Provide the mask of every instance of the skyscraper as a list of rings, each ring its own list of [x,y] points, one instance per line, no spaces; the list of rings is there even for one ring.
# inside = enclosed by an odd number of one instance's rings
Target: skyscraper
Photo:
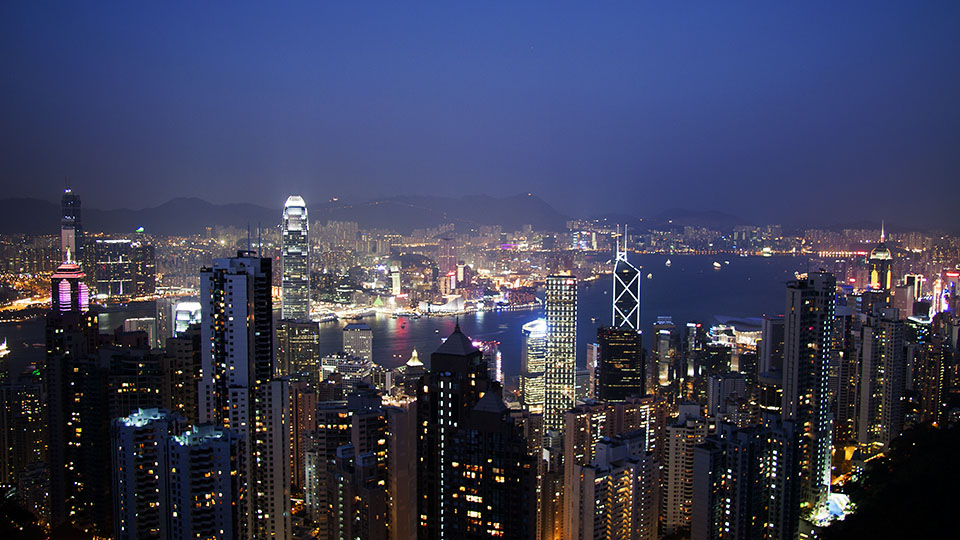
[[[613,275],[612,327],[618,329],[623,328],[630,329],[636,332],[641,332],[640,319],[640,308],[641,276],[639,270],[627,260],[626,241],[621,244],[618,238],[616,249],[616,260]]]
[[[87,357],[96,353],[99,346],[98,316],[88,309],[88,292],[83,280],[85,276],[76,263],[69,259],[59,266],[51,281],[51,309],[46,318],[46,336],[47,354],[44,374],[47,386],[47,439],[50,468],[50,485],[51,523],[54,527],[67,522],[85,528],[93,527],[88,510],[91,500],[89,492],[84,489],[86,468],[81,465],[85,457],[81,430],[78,424],[82,420],[79,405],[82,393],[78,383],[82,382],[81,368],[85,366]],[[101,531],[108,535],[112,529],[112,523],[102,524]]]
[[[213,267],[201,269],[201,301],[202,307],[201,350],[202,376],[199,386],[201,422],[237,430],[242,450],[239,465],[241,485],[237,501],[241,518],[239,536],[243,538],[271,536],[284,539],[290,536],[290,498],[288,401],[286,381],[275,379],[276,374],[271,291],[272,259],[255,257],[252,252],[239,252],[237,257],[213,260]]]
[[[520,382],[521,390],[521,402],[533,413],[542,413],[544,402],[544,376],[546,353],[546,321],[542,319],[537,319],[522,325],[521,374]]]
[[[662,475],[662,523],[665,534],[670,534],[689,527],[692,514],[693,494],[694,447],[702,443],[708,432],[708,422],[701,416],[699,406],[692,403],[679,405],[679,415],[675,423],[664,428],[666,441],[664,451],[665,460]]]
[[[802,514],[806,516],[816,513],[827,501],[831,476],[831,434],[832,428],[829,397],[829,373],[833,342],[833,326],[835,317],[836,279],[832,274],[818,272],[800,276],[797,280],[788,283],[786,289],[784,352],[783,401],[782,412],[784,419],[794,421],[799,431],[798,460]]]
[[[568,538],[588,539],[603,538],[630,540],[653,540],[657,538],[659,509],[658,492],[658,468],[653,456],[644,446],[645,437],[642,431],[634,431],[611,438],[605,438],[596,444],[595,454],[589,465],[576,465],[572,483],[564,488],[569,491],[567,507],[576,509],[579,519],[573,520],[576,526],[567,531]]]
[[[885,447],[902,432],[904,416],[903,398],[907,368],[904,345],[904,325],[895,308],[884,308],[867,317],[862,329],[859,387],[858,433],[857,437],[859,444]]]
[[[292,195],[286,200],[283,212],[281,250],[282,248],[282,319],[309,319],[310,309],[309,263],[308,212],[303,197]]]
[[[612,328],[600,327],[597,333],[600,354],[598,366],[599,373],[596,390],[597,399],[608,401],[623,401],[629,396],[641,396],[645,394],[645,365],[640,333],[630,328]]]
[[[870,272],[869,283],[871,290],[883,292],[887,302],[890,302],[890,294],[893,287],[893,282],[891,265],[892,261],[892,255],[889,249],[885,245],[885,233],[882,225],[880,239],[878,243],[871,252],[868,259]]]
[[[707,540],[716,538],[785,540],[797,538],[799,504],[797,500],[798,486],[796,475],[796,441],[793,423],[781,421],[778,415],[764,415],[763,424],[740,429],[730,424],[720,424],[715,435],[708,437],[702,445],[693,448],[693,497],[691,527],[691,539],[696,540]]]
[[[67,186],[61,200],[61,261],[65,261],[69,258],[75,261],[85,262],[84,253],[84,237],[81,216],[81,199]]]
[[[168,505],[168,476],[169,466],[166,454],[169,437],[180,432],[182,419],[157,409],[141,409],[128,416],[114,419],[111,428],[113,472],[114,538],[119,540],[143,538],[168,538],[172,513]]]
[[[545,307],[546,329],[546,348],[544,378],[544,434],[550,431],[563,432],[563,412],[575,405],[576,351],[577,298],[577,279],[568,275],[551,275],[546,278],[546,298]]]
[[[490,380],[481,353],[457,327],[431,357],[431,370],[423,378],[417,394],[417,425],[420,431],[417,445],[418,525],[420,539],[501,537],[506,538],[532,538],[535,533],[536,499],[535,495],[536,465],[528,450],[522,427],[514,422],[503,402],[499,383]]]
[[[369,363],[373,363],[373,333],[371,328],[365,324],[360,323],[346,325],[343,330],[343,352],[349,355],[363,360]]]

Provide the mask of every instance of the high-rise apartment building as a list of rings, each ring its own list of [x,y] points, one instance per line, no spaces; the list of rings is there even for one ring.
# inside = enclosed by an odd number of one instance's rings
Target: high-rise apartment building
[[[785,312],[783,398],[782,414],[785,420],[793,421],[799,430],[798,461],[802,514],[806,516],[817,512],[826,502],[829,495],[832,427],[829,397],[829,373],[833,342],[836,295],[836,279],[832,274],[818,272],[800,276],[797,280],[787,284]]]
[[[309,248],[309,231],[308,212],[303,197],[292,195],[285,202],[282,220],[281,239],[282,289],[281,306],[283,319],[298,320],[308,319],[310,315]]]
[[[181,431],[183,419],[158,409],[140,409],[127,416],[114,419],[111,424],[111,449],[113,482],[114,538],[118,540],[145,538],[165,539],[170,537],[170,520],[173,514],[168,505],[168,477],[170,466],[166,455],[169,438]]]
[[[797,538],[799,519],[799,486],[796,476],[796,445],[795,430],[792,422],[782,422],[778,415],[765,415],[762,424],[740,429],[730,424],[720,423],[716,434],[708,437],[702,445],[693,448],[693,497],[691,527],[691,540],[708,540],[722,538],[741,540],[765,539],[784,540]]]
[[[213,260],[213,266],[201,270],[201,298],[203,322],[201,329],[201,353],[202,377],[199,384],[200,403],[199,414],[201,422],[235,430],[240,440],[240,492],[236,502],[241,516],[239,534],[241,538],[260,537],[290,538],[289,415],[287,409],[289,399],[286,381],[277,379],[273,333],[271,286],[272,272],[271,259],[256,257],[252,252],[240,252],[237,257]]]
[[[565,528],[566,538],[583,540],[600,538],[626,540],[653,540],[657,539],[659,510],[658,489],[658,467],[652,454],[644,448],[645,435],[640,431],[634,431],[611,438],[604,438],[596,443],[594,456],[588,465],[575,465],[571,482],[564,486],[567,496],[567,509],[577,513],[571,527]]]
[[[676,422],[665,427],[664,467],[662,473],[662,489],[661,514],[664,533],[669,534],[689,528],[692,514],[693,494],[694,447],[702,443],[708,433],[708,423],[702,416],[698,405],[692,403],[679,405],[679,415]]]
[[[895,308],[882,308],[873,314],[865,316],[865,322],[862,327],[857,428],[857,441],[863,445],[875,445],[881,448],[888,446],[903,430],[904,414],[903,398],[906,386],[906,361],[904,343],[904,325]]]
[[[549,431],[563,432],[563,413],[575,405],[577,302],[577,279],[568,275],[551,275],[546,280],[545,316],[546,322],[546,347],[544,377],[544,403],[543,422],[545,435],[550,436]]]
[[[528,450],[522,427],[514,421],[502,400],[500,384],[490,380],[481,353],[457,327],[431,357],[431,369],[423,378],[417,394],[417,425],[419,432],[417,447],[417,507],[419,539],[503,537],[507,538],[533,538],[536,530],[536,465]]]

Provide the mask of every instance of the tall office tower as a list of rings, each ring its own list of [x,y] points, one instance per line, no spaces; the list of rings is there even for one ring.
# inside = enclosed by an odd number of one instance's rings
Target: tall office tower
[[[654,341],[651,362],[655,362],[655,368],[651,376],[654,386],[648,386],[651,390],[670,385],[673,380],[677,378],[674,372],[674,366],[676,353],[673,333],[675,327],[670,316],[658,316],[653,328]]]
[[[887,447],[902,431],[904,418],[903,397],[905,388],[906,366],[904,343],[904,325],[895,308],[885,308],[872,315],[868,315],[862,329],[859,387],[859,405],[857,427],[858,431],[857,440],[861,445],[875,445],[877,450]]]
[[[419,539],[500,537],[507,538],[532,538],[535,534],[536,499],[535,495],[536,467],[532,456],[528,453],[522,427],[514,422],[502,400],[500,384],[489,380],[481,353],[461,331],[459,325],[431,357],[431,370],[423,378],[417,397],[417,425],[421,426],[417,446],[417,463]]]
[[[97,293],[113,298],[129,298],[155,294],[156,289],[155,248],[139,240],[121,239],[98,239],[87,248],[92,248],[92,267]]]
[[[360,323],[361,324],[349,324],[343,328],[343,352],[351,356],[362,359],[368,362],[373,362],[373,334],[372,330],[368,325]]]
[[[280,319],[277,324],[278,358],[279,375],[283,376],[297,374],[308,374],[311,380],[316,384],[321,380],[321,357],[319,343],[319,322],[307,320],[292,320]]]
[[[782,422],[777,415],[764,415],[763,424],[740,429],[730,424],[720,424],[716,434],[707,438],[703,444],[693,448],[693,497],[691,527],[691,540],[705,540],[724,538],[738,540],[771,539],[797,539],[799,520],[799,486],[796,476],[796,448],[795,428],[791,422]]]
[[[290,537],[289,454],[288,392],[285,381],[275,379],[277,372],[274,359],[271,283],[271,259],[255,257],[252,252],[240,252],[236,258],[214,259],[212,267],[201,269],[201,298],[203,322],[201,329],[202,357],[202,375],[199,385],[200,402],[199,415],[201,422],[236,429],[242,451],[239,464],[241,488],[237,502],[241,518],[238,535],[242,538],[271,536],[285,538]]]
[[[546,278],[545,316],[546,320],[546,346],[544,380],[544,403],[543,422],[545,436],[549,436],[550,431],[561,432],[563,428],[563,413],[575,405],[576,350],[577,302],[577,279],[567,275],[551,275]]]
[[[835,316],[836,278],[830,273],[810,273],[786,285],[783,395],[782,413],[785,419],[793,421],[799,430],[799,469],[801,513],[805,516],[815,514],[827,501],[831,476],[831,425],[829,394],[829,376],[830,360],[833,343],[833,327]]]
[[[565,486],[568,501],[567,508],[575,510],[571,524],[566,530],[568,539],[594,539],[653,540],[657,538],[659,510],[658,491],[658,468],[653,456],[644,446],[645,435],[641,432],[635,431],[612,438],[604,438],[596,444],[595,454],[589,465],[574,465],[573,483]]]
[[[538,319],[522,325],[521,372],[520,382],[521,388],[521,401],[531,413],[542,413],[544,404],[544,374],[546,362],[547,336],[547,325],[545,319]]]
[[[452,272],[456,272],[457,259],[456,240],[452,236],[446,235],[441,235],[438,239],[438,249],[437,264],[440,276],[445,276]]]
[[[671,534],[690,527],[693,499],[693,469],[694,461],[693,448],[702,443],[708,433],[708,423],[701,415],[699,406],[691,403],[679,405],[679,416],[674,424],[666,426],[665,431],[666,444],[664,449],[665,461],[662,473],[662,487],[661,512],[664,534]]]
[[[499,348],[500,342],[495,340],[485,341],[476,340],[473,344],[482,351],[484,363],[488,366],[488,375],[491,381],[503,382],[502,361],[502,357]]]
[[[210,425],[200,425],[167,440],[168,478],[168,495],[170,518],[170,540],[181,540],[204,538],[223,540],[240,538],[242,511],[238,503],[244,499],[239,465],[242,460],[242,444],[240,438],[234,430]]]
[[[174,337],[167,338],[163,359],[164,390],[162,394],[163,408],[182,417],[191,425],[197,424],[199,419],[198,381],[201,374],[201,323],[196,323]]]
[[[81,215],[81,199],[67,186],[61,200],[61,261],[71,260],[85,262],[84,254],[84,236]]]
[[[597,398],[606,401],[623,401],[629,396],[645,396],[645,365],[640,333],[630,328],[614,328],[600,327],[596,333],[600,351],[598,383],[596,389]]]
[[[885,234],[882,226],[880,241],[871,252],[868,261],[870,274],[869,281],[870,289],[876,291],[882,291],[887,305],[891,300],[890,294],[893,287],[893,281],[891,265],[892,263],[892,255],[889,249],[885,245]]]
[[[309,252],[309,228],[307,207],[302,197],[293,195],[285,201],[282,222],[281,256],[282,270],[282,292],[281,303],[283,319],[304,320],[310,317]]]
[[[127,416],[114,419],[111,424],[111,449],[113,482],[114,538],[118,540],[145,538],[168,538],[172,512],[167,502],[169,465],[167,461],[167,443],[171,435],[179,433],[182,427],[182,418],[157,409],[140,409]]]
[[[93,530],[88,509],[94,498],[85,488],[84,470],[80,463],[87,454],[82,452],[82,432],[78,427],[82,411],[77,407],[80,397],[81,367],[86,364],[86,359],[97,351],[99,338],[97,313],[88,311],[88,291],[83,281],[85,275],[74,261],[68,260],[59,266],[51,281],[52,305],[46,319],[46,333],[47,355],[44,375],[47,383],[47,439],[50,470],[50,485],[51,525],[55,527],[65,523],[73,523],[82,529]],[[101,531],[109,535],[113,525],[104,523]]]
[[[628,329],[638,333],[641,333],[640,313],[641,303],[640,299],[641,285],[641,276],[639,270],[627,260],[626,241],[621,244],[618,237],[616,248],[616,259],[613,276],[612,321],[612,327],[616,329]]]
[[[834,333],[830,383],[833,402],[834,419],[832,443],[836,449],[855,443],[857,436],[856,428],[859,373],[859,354],[861,334],[861,320],[855,313],[852,306],[837,306],[835,310]]]

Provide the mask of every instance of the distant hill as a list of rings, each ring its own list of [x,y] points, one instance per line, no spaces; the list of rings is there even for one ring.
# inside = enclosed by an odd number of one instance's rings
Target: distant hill
[[[449,223],[468,228],[483,225],[501,225],[507,230],[519,229],[523,224],[530,224],[539,229],[561,230],[567,218],[536,196],[523,194],[504,198],[476,195],[457,198],[438,197],[400,196],[359,203],[327,203],[316,205],[308,204],[311,221],[341,220],[358,222],[361,227],[390,229],[402,232]],[[125,209],[101,210],[84,206],[81,214],[85,230],[112,233],[130,232],[141,226],[151,233],[165,235],[188,235],[202,232],[206,226],[232,226],[243,228],[247,225],[269,227],[279,224],[281,211],[251,204],[215,204],[196,198],[176,198],[158,206],[137,210]],[[38,199],[17,198],[0,200],[0,233],[52,234],[57,232],[60,218],[59,204]]]

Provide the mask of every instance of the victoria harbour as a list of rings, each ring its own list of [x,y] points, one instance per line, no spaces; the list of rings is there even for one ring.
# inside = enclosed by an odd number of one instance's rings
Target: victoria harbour
[[[808,271],[809,260],[805,257],[748,257],[720,258],[702,255],[677,256],[643,254],[630,256],[643,273],[641,319],[643,330],[648,331],[658,316],[669,316],[678,326],[694,320],[709,325],[735,320],[782,314],[784,303],[783,285],[796,273]],[[520,326],[543,315],[542,309],[473,312],[455,317],[392,318],[384,315],[362,319],[371,328],[374,338],[374,360],[381,365],[392,368],[405,362],[415,348],[424,362],[453,330],[457,320],[465,334],[476,340],[499,340],[504,372],[507,376],[519,373],[521,339]],[[605,275],[579,286],[578,310],[577,364],[584,366],[587,344],[595,341],[597,327],[610,324],[611,275]],[[320,324],[320,345],[322,353],[340,351],[344,321]],[[717,270],[713,262],[723,265]]]

